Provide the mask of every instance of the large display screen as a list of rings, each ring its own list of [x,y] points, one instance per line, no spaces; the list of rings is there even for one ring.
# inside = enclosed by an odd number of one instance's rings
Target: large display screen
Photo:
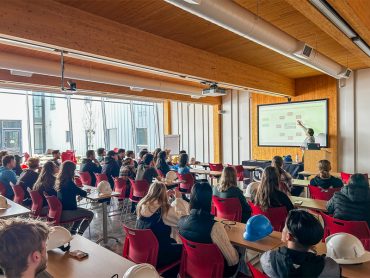
[[[304,129],[296,123],[300,120],[304,126],[308,128],[312,128],[314,131],[315,142],[320,144],[321,147],[328,147],[328,100],[326,99],[297,102],[292,102],[264,105],[258,105],[258,146],[296,146],[298,147],[302,145],[306,137]]]

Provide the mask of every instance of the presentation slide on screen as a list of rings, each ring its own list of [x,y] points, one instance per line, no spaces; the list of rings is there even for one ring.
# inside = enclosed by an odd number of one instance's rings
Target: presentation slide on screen
[[[259,125],[258,140],[260,146],[301,146],[307,136],[301,126],[297,125],[297,120],[301,121],[305,127],[314,129],[315,142],[320,144],[323,147],[327,147],[327,135],[328,129],[327,122],[327,100],[318,100],[320,101],[297,102],[269,105],[262,105],[258,106],[259,117],[258,118],[258,127]]]

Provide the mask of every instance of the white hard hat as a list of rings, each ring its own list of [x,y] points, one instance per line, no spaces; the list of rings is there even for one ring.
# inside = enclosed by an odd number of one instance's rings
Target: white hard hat
[[[64,246],[64,245],[69,243],[72,239],[71,233],[65,228],[61,226],[54,226],[49,234],[48,241],[47,239],[46,247],[47,251],[60,247]],[[65,251],[69,249],[67,246],[68,249],[64,250],[65,249],[61,248],[64,252]]]
[[[260,183],[258,182],[250,182],[252,183],[248,184],[247,189],[246,187],[245,197],[249,198],[253,197],[251,195],[254,190],[255,192],[255,194]]]
[[[141,264],[138,264],[131,267],[126,271],[123,277],[124,278],[149,278],[147,277],[154,278],[160,278],[159,274],[158,273],[155,268],[152,265],[145,263]]]
[[[98,183],[97,189],[98,193],[104,195],[108,195],[112,193],[112,190],[108,181],[102,181]]]
[[[0,195],[0,208],[1,210],[6,209],[10,207],[10,204],[7,203],[7,200],[4,196]]]
[[[177,175],[176,172],[172,171],[169,171],[166,175],[166,181],[171,182],[177,179]]]
[[[325,243],[326,241],[327,252],[326,256],[331,258],[339,264],[356,264],[365,262],[370,261],[370,252],[365,250],[362,243],[358,238],[353,235],[346,233],[335,233],[326,238]]]

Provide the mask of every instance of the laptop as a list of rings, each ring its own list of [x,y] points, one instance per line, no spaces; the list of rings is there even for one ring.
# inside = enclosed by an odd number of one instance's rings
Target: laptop
[[[308,143],[307,145],[307,149],[310,150],[320,150],[320,143]]]

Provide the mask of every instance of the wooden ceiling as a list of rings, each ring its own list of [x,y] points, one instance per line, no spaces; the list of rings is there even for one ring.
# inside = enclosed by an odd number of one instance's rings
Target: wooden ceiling
[[[204,20],[175,7],[163,1],[155,0],[118,0],[114,1],[104,0],[55,0],[61,3],[139,29],[219,55],[252,65],[292,78],[306,77],[320,74],[319,72],[254,43]],[[344,47],[331,36],[319,28],[318,24],[311,21],[285,0],[233,0],[238,4],[263,18],[294,37],[306,42],[344,66],[354,69],[369,67],[370,59],[365,61],[352,51]]]

